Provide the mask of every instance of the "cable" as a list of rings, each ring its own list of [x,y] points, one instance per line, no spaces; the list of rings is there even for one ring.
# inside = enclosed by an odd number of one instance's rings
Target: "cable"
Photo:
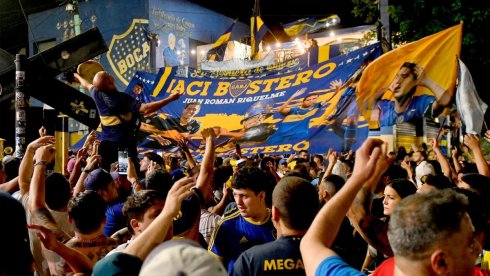
[[[18,2],[27,25],[27,27],[29,31],[30,32],[34,42],[37,48],[38,49],[39,49],[39,45],[31,28],[26,15],[25,11],[21,2],[21,0],[18,0]],[[46,65],[46,61],[45,61],[43,56],[41,52],[40,51],[40,56],[44,64],[45,63]]]

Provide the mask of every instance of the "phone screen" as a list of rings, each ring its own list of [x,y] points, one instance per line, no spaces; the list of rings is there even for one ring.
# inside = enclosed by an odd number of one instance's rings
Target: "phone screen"
[[[118,151],[118,173],[121,174],[127,174],[128,166],[128,152],[126,149],[122,149]]]

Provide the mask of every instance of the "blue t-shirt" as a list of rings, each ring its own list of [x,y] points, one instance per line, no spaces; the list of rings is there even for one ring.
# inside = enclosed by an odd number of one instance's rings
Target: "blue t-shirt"
[[[124,203],[125,202],[119,202],[121,203],[116,203],[110,206],[106,209],[106,223],[104,226],[104,234],[108,237],[109,237],[116,232],[121,229],[127,226],[126,220],[127,222],[126,216],[124,216],[122,211]]]
[[[424,94],[424,95],[417,96],[413,97],[412,101],[404,112],[398,113],[395,110],[395,102],[391,100],[382,100],[378,101],[377,105],[380,110],[379,123],[380,127],[387,126],[391,126],[397,123],[407,122],[415,118],[422,118],[426,110],[435,100],[434,96]]]
[[[208,251],[214,255],[223,258],[223,262],[228,271],[230,272],[236,259],[238,258],[240,254],[251,247],[269,242],[275,240],[275,229],[270,219],[263,224],[257,224],[252,222],[240,215],[239,210],[226,216],[219,222],[214,231],[209,244]]]
[[[139,111],[141,104],[141,102],[135,99],[128,94],[115,91],[110,92],[98,91],[94,86],[89,91],[96,104],[101,121],[102,131],[99,139],[102,141],[116,141],[124,142],[130,139],[135,139],[135,126],[134,122],[135,116],[138,116]]]
[[[323,260],[319,265],[316,270],[315,275],[318,276],[332,275],[353,276],[365,276],[365,274],[351,267],[346,263],[338,256],[332,256]]]

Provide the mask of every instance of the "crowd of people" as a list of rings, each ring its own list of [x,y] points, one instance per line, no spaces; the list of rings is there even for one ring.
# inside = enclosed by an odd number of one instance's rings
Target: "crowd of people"
[[[96,75],[92,85],[77,77],[90,91],[102,113],[103,136],[92,132],[67,168],[67,175],[50,171],[56,151],[54,137],[41,131],[39,138],[29,143],[22,160],[7,155],[2,161],[0,172],[0,216],[5,225],[1,228],[0,275],[139,275],[456,275],[489,275],[490,205],[484,201],[490,197],[490,169],[480,147],[480,137],[466,134],[461,148],[453,148],[448,157],[442,151],[437,138],[430,139],[429,146],[415,145],[409,150],[401,149],[396,153],[387,151],[387,143],[377,139],[367,139],[358,150],[342,153],[331,150],[327,153],[311,155],[306,150],[287,156],[259,154],[243,157],[238,146],[232,155],[217,156],[215,150],[216,131],[208,127],[200,130],[204,146],[203,158],[198,160],[191,153],[185,142],[179,143],[183,154],[172,156],[147,153],[140,160],[135,152],[133,129],[135,113],[149,113],[176,99],[174,95],[152,106],[146,106],[118,94],[109,75],[104,73]],[[122,146],[131,148],[127,174],[119,174],[116,149]],[[490,140],[490,130],[484,137]],[[462,157],[462,149],[469,153]]]

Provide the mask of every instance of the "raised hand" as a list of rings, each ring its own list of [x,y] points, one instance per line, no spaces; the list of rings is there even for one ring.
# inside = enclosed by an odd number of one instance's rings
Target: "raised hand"
[[[45,161],[45,162],[49,163],[54,160],[55,154],[55,148],[53,144],[50,144],[42,146],[36,151],[34,158],[35,162]]]
[[[470,149],[474,151],[475,149],[479,149],[480,147],[480,140],[478,136],[473,134],[466,134],[463,141],[466,146]]]
[[[54,145],[55,141],[55,137],[53,136],[45,135],[47,136],[43,136],[35,140],[28,145],[28,148],[34,150],[32,151],[36,151],[39,148],[46,145]]]
[[[336,80],[334,80],[330,82],[330,88],[334,90],[339,90],[342,86],[342,80],[340,79]]]
[[[305,92],[307,88],[305,87],[306,88],[302,88],[295,92],[295,93],[290,97],[295,98],[301,95]]]
[[[34,230],[36,230],[36,235],[42,243],[45,248],[49,250],[53,250],[54,249],[58,246],[58,242],[56,237],[54,233],[49,229],[43,226],[39,225],[38,225],[31,224],[27,225],[27,228]]]
[[[162,212],[172,217],[176,217],[180,210],[182,201],[193,193],[190,189],[195,186],[195,181],[190,177],[184,177],[173,184],[172,188],[169,191],[165,202],[165,206]]]
[[[43,125],[38,131],[40,137],[42,137],[47,136],[47,134],[46,129]]]

